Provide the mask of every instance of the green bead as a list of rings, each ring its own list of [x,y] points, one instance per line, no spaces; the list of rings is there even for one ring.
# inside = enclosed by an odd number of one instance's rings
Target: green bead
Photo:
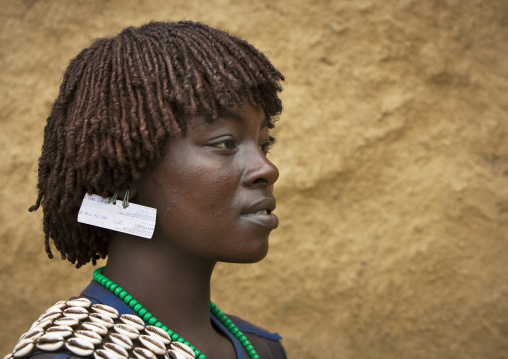
[[[139,303],[133,298],[132,298],[128,304],[130,308],[132,308],[137,304]]]
[[[248,344],[248,345],[243,348],[247,351],[247,352],[255,348],[251,345],[253,344]]]
[[[184,343],[185,340],[181,337],[180,336],[177,340],[177,342]]]
[[[129,294],[124,290],[123,290],[119,293],[118,297],[122,300]]]
[[[206,356],[202,353],[196,358],[199,359],[206,359]]]
[[[240,331],[239,331],[233,335],[238,339],[242,336],[243,336],[243,333]]]
[[[110,280],[108,280],[105,284],[104,286],[109,290],[112,284],[114,284],[114,282]]]
[[[159,325],[159,327],[163,325],[156,319],[158,318],[153,317],[149,319],[148,324],[148,325],[157,326],[157,322]]]
[[[170,337],[175,333],[170,329],[168,328],[166,331]]]
[[[250,355],[248,356],[252,358],[253,355],[257,355],[257,352],[253,349],[248,351],[247,350],[247,354]]]
[[[184,344],[190,347],[190,343],[189,342],[185,340],[183,343]]]
[[[163,330],[167,332],[169,328],[166,326],[164,325],[160,328]]]
[[[211,311],[215,316],[216,314],[216,313],[220,311],[218,307],[215,307],[211,309]]]
[[[198,354],[196,352],[197,351],[195,347],[193,345],[189,345],[190,348],[194,351],[197,357]]]
[[[141,308],[138,313],[139,316],[142,317],[148,312],[146,309],[147,308]]]
[[[234,323],[230,322],[227,326],[227,328],[230,332],[234,327],[235,329],[235,327]]]
[[[110,286],[109,290],[114,293],[114,290],[119,286],[115,283],[114,283]]]
[[[114,294],[117,296],[119,296],[119,295],[123,290],[123,288],[119,286],[114,290]]]
[[[133,297],[130,295],[128,295],[123,299],[126,304],[129,304],[132,299],[133,301]]]
[[[251,356],[251,359],[260,359],[259,355],[255,354]]]
[[[222,315],[219,319],[220,322],[223,323],[227,321],[229,319],[224,315]]]
[[[135,310],[133,311],[137,313],[142,309],[143,309],[143,306],[142,305],[138,303],[139,304],[133,305],[135,306],[131,309]]]
[[[174,332],[171,336],[171,338],[173,341],[177,341],[177,340],[179,337],[179,335],[175,333]]]
[[[243,348],[246,348],[250,343],[248,339],[246,338],[243,340],[241,340],[241,344]]]
[[[237,327],[233,328],[231,331],[230,330],[231,334],[235,335],[238,331],[239,333],[239,329]]]
[[[150,312],[146,312],[148,313],[145,313],[142,317],[145,322],[148,322],[149,319],[153,317],[153,316]]]
[[[155,326],[159,328],[162,328],[163,324],[160,322],[158,320],[156,324],[155,322]]]

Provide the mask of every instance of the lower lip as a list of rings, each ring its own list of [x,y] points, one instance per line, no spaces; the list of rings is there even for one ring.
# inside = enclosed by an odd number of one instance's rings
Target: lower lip
[[[259,225],[268,228],[272,229],[276,229],[277,228],[279,223],[278,218],[275,214],[271,213],[272,214],[242,214],[242,218],[246,219]]]

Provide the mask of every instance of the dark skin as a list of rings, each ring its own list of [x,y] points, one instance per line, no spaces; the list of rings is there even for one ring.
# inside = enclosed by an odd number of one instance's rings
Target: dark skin
[[[278,169],[265,157],[270,140],[265,114],[261,107],[247,104],[241,108],[226,109],[218,120],[211,123],[199,116],[191,120],[186,136],[169,138],[166,154],[161,162],[130,186],[130,201],[157,209],[157,221],[153,237],[149,240],[117,232],[113,233],[109,246],[108,260],[104,274],[122,287],[164,324],[180,335],[211,359],[235,359],[236,354],[230,341],[217,331],[210,322],[210,280],[216,262],[254,263],[264,258],[268,250],[268,235],[279,223],[272,212],[275,207],[273,186],[279,175]]]

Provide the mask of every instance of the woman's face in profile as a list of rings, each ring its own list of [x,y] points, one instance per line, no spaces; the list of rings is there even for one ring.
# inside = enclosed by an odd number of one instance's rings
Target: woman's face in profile
[[[266,116],[261,106],[254,107],[248,103],[244,108],[226,109],[218,119],[209,123],[199,115],[190,122],[186,136],[170,138],[166,153],[159,164],[152,170],[146,173],[136,182],[137,192],[136,203],[157,208],[157,222],[153,239],[162,241],[170,246],[172,250],[178,249],[184,254],[212,261],[237,262],[257,262],[267,254],[269,233],[278,226],[278,219],[272,212],[275,208],[275,200],[272,193],[274,184],[279,176],[278,169],[265,157],[270,143]]]

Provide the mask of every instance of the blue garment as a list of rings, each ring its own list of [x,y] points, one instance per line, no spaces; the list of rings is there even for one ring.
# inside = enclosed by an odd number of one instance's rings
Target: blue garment
[[[228,315],[231,320],[244,334],[249,340],[256,350],[261,359],[287,359],[284,349],[280,343],[281,337],[276,333],[270,333],[261,328],[257,327],[250,323],[234,316]],[[90,284],[81,292],[81,297],[85,297],[91,300],[92,304],[104,304],[117,309],[120,315],[125,314],[136,314],[131,308],[115,295],[99,284],[92,280]],[[214,315],[210,313],[211,321],[217,329],[229,339],[233,345],[236,353],[237,359],[249,359],[247,354],[236,337],[233,336],[218,320]],[[38,352],[29,357],[33,359],[70,359],[77,358],[71,353],[44,353]]]

